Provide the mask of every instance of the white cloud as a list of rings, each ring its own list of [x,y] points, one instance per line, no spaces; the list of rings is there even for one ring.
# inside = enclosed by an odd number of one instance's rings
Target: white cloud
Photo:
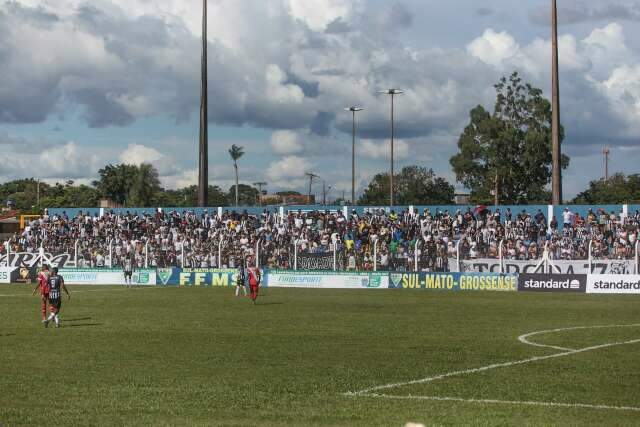
[[[287,103],[300,104],[304,99],[304,94],[300,88],[293,84],[286,84],[286,74],[275,64],[269,64],[266,69],[265,75],[266,83],[266,88],[268,97],[278,103]]]
[[[323,31],[327,25],[338,18],[348,21],[352,16],[354,9],[358,7],[361,2],[358,0],[315,0],[311,1],[303,0],[288,0],[288,4],[290,12],[295,19],[299,19],[315,31]]]
[[[390,149],[390,140],[380,142],[376,142],[372,140],[362,140],[357,148],[357,155],[370,159],[390,159],[391,154]],[[397,138],[394,142],[394,160],[407,160],[410,156],[409,144],[405,141]]]
[[[68,142],[66,144],[43,150],[38,157],[38,167],[40,170],[37,175],[44,178],[84,177],[91,176],[96,173],[99,163],[99,157],[95,154],[91,154],[85,149],[80,148],[75,142]]]
[[[119,159],[121,163],[136,165],[139,165],[143,163],[152,163],[156,162],[164,157],[159,151],[151,147],[149,147],[139,144],[131,144],[120,154]]]
[[[275,153],[281,155],[285,155],[298,154],[302,152],[304,148],[300,140],[299,134],[296,132],[288,130],[280,130],[282,131],[277,131],[272,134],[270,144]]]
[[[520,49],[519,45],[511,35],[505,31],[497,32],[490,28],[484,31],[483,35],[477,38],[467,45],[467,51],[473,56],[488,64],[495,66],[501,66],[504,60],[512,58],[518,54]]]
[[[284,157],[281,159],[270,164],[267,170],[267,175],[268,179],[279,182],[294,178],[300,178],[304,177],[306,172],[310,171],[313,166],[313,164],[306,159],[301,157],[292,155]]]

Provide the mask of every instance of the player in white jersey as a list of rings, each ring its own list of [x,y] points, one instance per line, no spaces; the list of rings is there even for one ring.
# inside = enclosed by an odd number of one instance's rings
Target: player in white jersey
[[[123,263],[123,268],[125,280],[125,283],[128,288],[132,286],[132,277],[134,266],[133,268],[133,263],[130,256],[126,256]]]

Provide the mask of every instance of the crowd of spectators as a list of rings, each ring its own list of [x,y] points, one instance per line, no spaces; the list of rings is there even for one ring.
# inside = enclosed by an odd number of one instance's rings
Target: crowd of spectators
[[[552,217],[549,223],[543,212],[478,209],[452,212],[442,210],[417,212],[373,210],[365,214],[321,211],[291,211],[282,218],[275,212],[265,211],[257,217],[244,212],[225,212],[220,216],[212,211],[198,214],[188,210],[182,213],[158,210],[118,214],[110,212],[101,216],[79,213],[75,216],[44,214],[40,219],[30,222],[23,231],[9,240],[12,252],[37,252],[41,246],[46,253],[55,255],[65,253],[78,260],[78,267],[122,266],[125,257],[130,257],[138,267],[156,267],[235,268],[257,250],[261,266],[276,268],[293,268],[293,254],[336,254],[337,268],[347,270],[372,270],[375,263],[379,270],[414,270],[417,247],[418,270],[448,271],[450,259],[457,257],[459,249],[460,259],[498,258],[501,250],[504,259],[535,260],[540,258],[545,248],[552,259],[587,259],[591,240],[594,259],[632,259],[640,227],[640,212],[629,215],[597,209],[582,217],[566,207],[561,218]]]

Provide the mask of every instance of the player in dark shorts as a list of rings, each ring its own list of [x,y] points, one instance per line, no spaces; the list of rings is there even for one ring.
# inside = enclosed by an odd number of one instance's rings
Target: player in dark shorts
[[[244,296],[247,296],[247,292],[245,284],[246,276],[246,272],[244,264],[244,259],[240,263],[236,273],[236,286],[235,295],[236,297],[240,295],[240,289],[242,289],[244,293]]]
[[[45,327],[48,327],[49,322],[54,319],[56,328],[60,327],[59,313],[60,313],[62,302],[62,297],[61,293],[63,289],[70,301],[70,295],[62,277],[58,273],[57,267],[54,267],[48,280],[49,296],[50,315],[44,322]]]
[[[132,277],[134,266],[133,268],[133,263],[130,257],[126,257],[123,264],[123,268],[125,280],[125,283],[127,287],[131,287],[132,285]]]

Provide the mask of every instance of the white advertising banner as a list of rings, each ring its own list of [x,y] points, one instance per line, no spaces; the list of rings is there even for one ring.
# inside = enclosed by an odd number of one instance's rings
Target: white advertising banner
[[[0,267],[0,283],[9,284],[7,283],[12,283],[12,281],[16,278],[12,277],[14,274],[14,272],[18,269],[14,267]]]
[[[543,266],[536,270],[539,260],[530,260],[526,261],[516,260],[503,260],[504,273],[527,273],[531,274],[538,273],[569,274],[629,274],[633,273],[635,268],[633,260],[604,260],[592,261],[590,273],[588,260],[552,260],[554,267],[544,271]],[[497,259],[478,259],[462,261],[460,267],[461,272],[500,273],[500,261]],[[450,260],[450,271],[457,271],[456,259]]]
[[[266,282],[268,287],[307,288],[348,289],[385,289],[389,288],[389,278],[387,273],[367,273],[323,272],[319,271],[311,272],[307,271],[275,270],[268,270],[266,277]]]
[[[118,269],[60,269],[59,274],[63,277],[66,284],[104,285],[124,285],[126,284],[123,270]],[[155,286],[156,282],[156,269],[141,269],[133,272],[132,279],[133,285]]]
[[[640,294],[640,275],[604,275],[594,274],[588,276],[586,293],[611,294]]]

